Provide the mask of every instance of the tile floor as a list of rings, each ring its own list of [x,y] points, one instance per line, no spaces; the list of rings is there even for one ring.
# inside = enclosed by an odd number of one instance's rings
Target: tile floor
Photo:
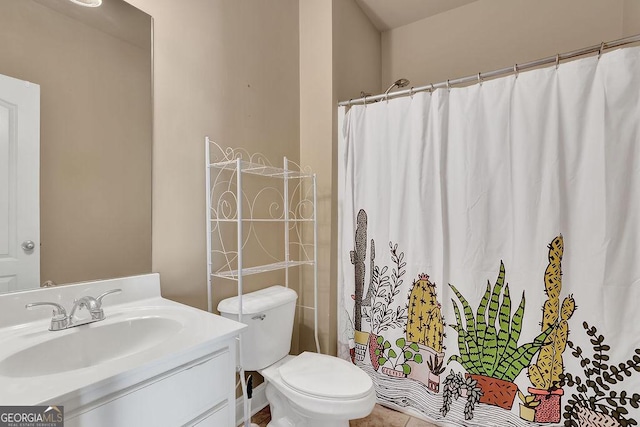
[[[386,408],[380,405],[376,405],[371,413],[368,417],[350,421],[350,427],[436,427],[435,425],[399,412]],[[252,417],[252,422],[257,424],[261,427],[265,427],[270,420],[269,405]]]

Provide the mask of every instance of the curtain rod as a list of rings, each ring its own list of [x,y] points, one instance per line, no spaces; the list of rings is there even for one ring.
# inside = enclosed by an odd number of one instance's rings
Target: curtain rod
[[[492,71],[456,79],[449,80],[442,82],[398,91],[387,94],[372,95],[346,101],[339,102],[338,106],[362,105],[379,101],[379,100],[403,97],[408,95],[412,95],[418,92],[431,91],[441,88],[450,88],[454,85],[476,82],[481,82],[487,78],[492,78],[504,76],[540,66],[555,63],[557,67],[561,61],[594,53],[596,53],[600,56],[605,49],[610,49],[620,47],[629,44],[640,42],[640,34],[607,42],[589,47],[521,64],[516,64],[512,67],[508,67]]]

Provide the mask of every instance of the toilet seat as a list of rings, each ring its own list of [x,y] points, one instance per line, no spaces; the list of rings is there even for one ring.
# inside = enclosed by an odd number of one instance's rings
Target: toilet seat
[[[309,375],[315,370],[300,369],[301,364],[305,368],[308,362],[321,363],[317,356],[334,359],[340,362],[344,362],[350,368],[337,368],[342,374],[346,371],[349,378],[353,378],[350,374],[351,366],[348,362],[331,356],[318,355],[314,353],[310,356],[304,353],[298,356],[287,356],[268,367],[260,371],[267,383],[266,394],[273,411],[279,412],[295,420],[299,415],[308,420],[315,420],[308,425],[330,427],[338,426],[347,427],[350,420],[364,417],[370,414],[376,402],[376,392],[371,378],[362,370],[363,377],[357,378],[353,381],[369,391],[359,398],[353,397],[360,392],[355,390],[353,395],[345,397],[339,397],[335,395],[348,395],[344,392],[338,393],[344,382],[334,383],[332,390],[314,388],[322,381],[311,381]],[[301,357],[304,362],[294,363],[287,368],[283,369],[286,365]],[[289,379],[287,384],[282,377],[282,370]],[[330,396],[326,397],[311,394],[319,392]],[[327,376],[327,371],[322,370],[321,374]],[[352,368],[360,371],[354,364]],[[291,384],[299,388],[294,388]]]
[[[284,384],[294,390],[305,395],[325,399],[334,399],[342,401],[360,399],[370,394],[372,390],[372,383],[370,377],[363,371],[345,360],[330,356],[315,353],[305,352],[288,361],[279,367],[280,376]]]

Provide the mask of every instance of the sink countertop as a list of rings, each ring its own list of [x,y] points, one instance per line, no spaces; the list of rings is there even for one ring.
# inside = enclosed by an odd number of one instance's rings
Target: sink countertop
[[[31,405],[44,404],[65,405],[74,408],[108,395],[114,390],[129,387],[210,353],[222,342],[239,334],[246,326],[232,320],[165,299],[160,296],[159,275],[153,274],[126,278],[106,280],[39,290],[0,295],[0,309],[4,313],[0,322],[0,363],[15,354],[38,344],[46,350],[48,342],[58,339],[76,338],[65,335],[92,333],[92,329],[125,323],[131,320],[156,317],[173,321],[175,326],[169,336],[130,354],[123,354],[93,366],[34,376],[18,372],[0,373],[0,405]],[[96,296],[113,288],[121,288],[123,293],[106,296],[103,305],[105,320],[60,331],[48,331],[52,309],[42,308],[27,310],[23,307],[27,302],[50,301],[61,303],[69,313],[74,299],[86,295]],[[77,349],[67,348],[70,353]]]

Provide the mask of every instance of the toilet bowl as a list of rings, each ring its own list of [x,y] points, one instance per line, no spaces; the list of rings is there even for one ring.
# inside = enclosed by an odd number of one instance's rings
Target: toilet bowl
[[[371,413],[376,401],[375,389],[369,376],[351,363],[338,358],[314,353],[305,352],[298,356],[288,356],[260,372],[267,382],[267,398],[271,406],[271,422],[268,427],[288,427],[292,426],[319,427],[343,427],[349,425],[349,420],[364,417]]]
[[[289,355],[297,295],[292,289],[279,286],[272,286],[261,290],[243,295],[241,321],[249,326],[241,335],[242,367],[248,371],[257,371],[264,376],[266,383],[266,396],[271,408],[271,420],[268,427],[345,427],[349,425],[349,420],[365,417],[372,411],[375,404],[376,396],[372,380],[366,373],[351,363],[336,357],[308,352],[295,356]],[[238,320],[240,309],[238,296],[220,301],[218,309],[222,316]]]

